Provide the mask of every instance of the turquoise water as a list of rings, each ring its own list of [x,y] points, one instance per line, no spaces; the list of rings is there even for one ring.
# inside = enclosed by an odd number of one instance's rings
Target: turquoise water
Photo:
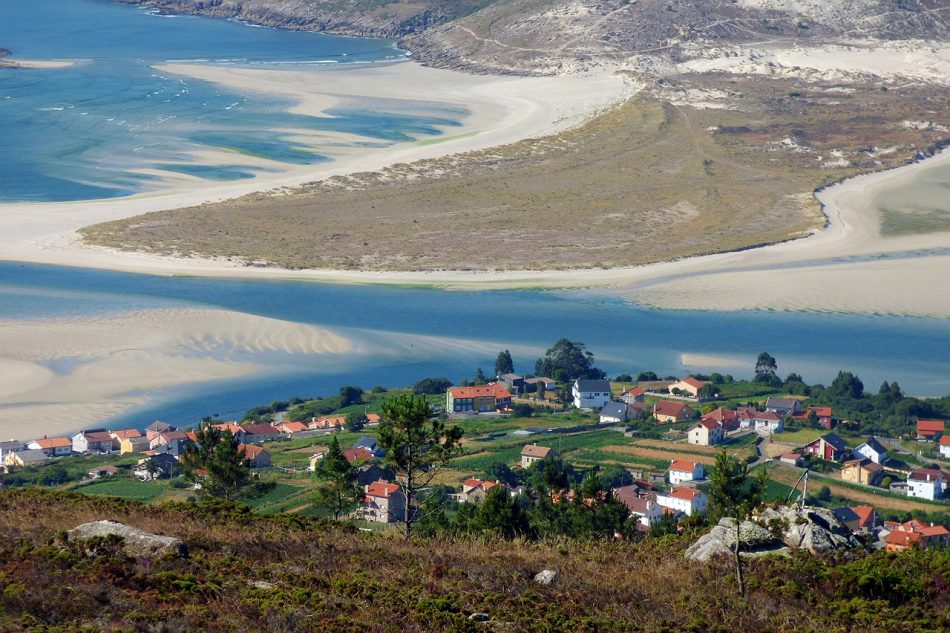
[[[332,117],[311,117],[287,113],[289,101],[256,93],[238,94],[195,79],[159,73],[151,66],[169,61],[248,65],[309,65],[380,62],[404,57],[391,41],[358,39],[251,27],[232,21],[151,15],[142,9],[101,0],[1,0],[0,5],[0,47],[12,50],[15,58],[83,60],[73,67],[54,69],[0,69],[0,201],[67,201],[128,195],[154,184],[154,179],[137,172],[143,169],[164,169],[213,181],[252,177],[256,168],[225,165],[196,168],[189,166],[190,152],[211,147],[288,164],[309,164],[332,159],[318,148],[306,147],[273,129],[340,131],[364,136],[368,144],[385,144],[440,133],[443,128],[457,125],[465,111],[436,104],[418,104],[418,115],[407,113],[407,107],[383,100],[364,100],[331,110]]]
[[[771,312],[719,313],[650,310],[583,292],[494,291],[450,292],[433,289],[335,285],[302,282],[160,277],[0,262],[0,319],[105,314],[138,309],[199,306],[225,308],[262,316],[329,327],[374,349],[384,349],[396,339],[405,344],[396,352],[358,353],[332,358],[274,353],[253,356],[266,370],[252,378],[184,387],[153,395],[153,403],[113,421],[134,423],[155,418],[193,422],[208,414],[237,417],[248,407],[298,395],[332,394],[342,385],[405,385],[421,377],[445,375],[455,382],[473,376],[478,366],[490,372],[498,350],[511,347],[517,370],[530,373],[535,359],[559,337],[585,342],[609,374],[653,370],[660,374],[682,374],[692,368],[681,364],[682,353],[738,359],[744,366],[714,364],[693,368],[749,376],[757,353],[769,350],[778,360],[781,375],[796,371],[812,382],[829,382],[840,369],[857,372],[869,390],[886,380],[897,380],[909,394],[938,395],[950,394],[950,320]]]

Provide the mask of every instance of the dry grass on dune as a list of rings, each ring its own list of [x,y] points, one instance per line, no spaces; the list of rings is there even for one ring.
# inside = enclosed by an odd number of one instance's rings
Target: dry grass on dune
[[[253,264],[285,267],[378,270],[567,269],[635,265],[801,237],[825,222],[810,191],[849,175],[900,164],[913,154],[943,140],[940,131],[900,127],[905,118],[950,119],[950,104],[935,87],[882,91],[873,85],[845,93],[832,86],[802,86],[790,80],[697,74],[655,88],[656,97],[643,94],[573,130],[558,135],[450,157],[396,165],[382,171],[333,178],[282,194],[254,194],[232,201],[146,215],[83,229],[87,242],[118,248],[167,254],[229,257]],[[680,95],[717,100],[736,109],[702,109],[674,104]],[[890,148],[875,154],[874,146]]]

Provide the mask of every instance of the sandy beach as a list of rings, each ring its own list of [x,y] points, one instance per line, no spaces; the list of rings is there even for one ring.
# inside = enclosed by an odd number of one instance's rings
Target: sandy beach
[[[86,425],[98,423],[146,401],[146,395],[183,384],[240,377],[260,370],[252,356],[259,352],[335,356],[353,351],[353,342],[327,329],[222,310],[196,308],[146,310],[108,315],[0,322],[0,438],[32,439],[38,433],[37,421],[42,420],[42,434],[70,433]],[[47,366],[55,361],[56,371]]]
[[[74,230],[88,224],[289,185],[358,170],[371,170],[393,163],[463,151],[557,131],[578,122],[636,89],[616,76],[532,78],[475,77],[425,68],[409,62],[356,69],[310,70],[271,70],[165,64],[161,72],[182,73],[235,88],[279,91],[296,99],[295,111],[317,114],[338,103],[374,97],[394,99],[411,92],[414,100],[463,105],[473,114],[442,143],[407,143],[380,150],[347,152],[333,163],[304,167],[237,184],[190,186],[181,178],[174,192],[157,192],[118,200],[55,204],[0,205],[0,259],[47,263],[157,274],[312,280],[337,283],[416,284],[455,289],[543,287],[596,288],[651,307],[717,310],[767,309],[875,313],[950,318],[950,289],[929,282],[942,276],[950,263],[950,232],[889,238],[881,235],[879,216],[871,204],[877,192],[910,183],[923,168],[950,165],[948,153],[897,169],[856,177],[819,193],[828,221],[826,228],[802,239],[765,247],[630,268],[592,270],[380,272],[281,269],[243,266],[230,261],[123,253],[81,244]]]

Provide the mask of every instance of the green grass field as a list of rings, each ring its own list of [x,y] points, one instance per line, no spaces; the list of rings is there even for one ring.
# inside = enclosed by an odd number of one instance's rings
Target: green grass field
[[[107,479],[79,487],[75,491],[85,494],[109,496],[143,502],[151,502],[163,496],[168,487],[168,481],[145,482],[129,479]]]

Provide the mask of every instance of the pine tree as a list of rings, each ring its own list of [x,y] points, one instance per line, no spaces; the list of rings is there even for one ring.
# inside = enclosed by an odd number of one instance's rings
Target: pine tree
[[[231,431],[218,429],[210,422],[204,422],[196,431],[196,442],[187,446],[180,460],[181,470],[186,480],[198,485],[199,496],[235,500],[241,491],[250,482],[250,467],[245,457],[243,449]]]
[[[710,476],[709,494],[712,513],[721,517],[732,517],[735,521],[735,542],[733,548],[737,582],[740,595],[745,596],[745,586],[740,552],[743,544],[742,523],[750,519],[755,511],[763,504],[767,480],[767,473],[763,468],[755,478],[749,478],[748,464],[723,450],[718,454]]]
[[[506,349],[498,354],[495,363],[495,375],[499,376],[503,374],[514,373],[514,369],[513,360],[509,351]]]
[[[314,473],[314,477],[319,483],[315,493],[315,502],[317,506],[326,510],[332,514],[335,520],[355,510],[363,496],[363,492],[357,480],[357,473],[355,467],[349,463],[340,448],[337,438],[333,436],[327,455],[317,463]]]
[[[420,490],[428,486],[450,459],[460,451],[461,428],[455,426],[447,428],[442,421],[432,417],[431,409],[425,397],[407,394],[385,401],[382,406],[382,422],[379,429],[379,445],[387,450],[386,463],[392,467],[406,497],[406,510],[404,522],[405,536],[411,536],[412,525],[417,516],[416,499]]]

